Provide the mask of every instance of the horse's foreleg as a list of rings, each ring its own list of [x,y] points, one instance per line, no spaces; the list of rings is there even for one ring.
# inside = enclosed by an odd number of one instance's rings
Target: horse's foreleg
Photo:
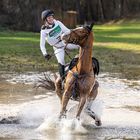
[[[62,99],[61,110],[59,118],[61,119],[63,116],[66,117],[66,109],[67,105],[72,93],[72,89],[74,88],[74,84],[75,78],[74,79],[73,74],[72,76],[70,72],[69,75],[67,75],[65,86],[64,88],[65,90],[63,94]]]
[[[71,91],[66,90],[64,93],[63,97],[62,98],[62,106],[59,118],[61,119],[62,117],[66,117],[66,107],[70,98],[71,94]]]
[[[83,108],[85,104],[86,100],[86,96],[84,95],[83,94],[80,98],[80,100],[77,113],[76,116],[77,119],[80,119],[80,115]]]
[[[60,100],[61,103],[62,101],[62,95],[63,97],[62,90],[62,84],[61,79],[62,78],[58,77],[55,82],[55,89],[56,93],[58,96]]]

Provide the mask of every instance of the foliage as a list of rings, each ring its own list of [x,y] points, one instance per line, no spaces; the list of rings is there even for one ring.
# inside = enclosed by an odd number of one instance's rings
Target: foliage
[[[27,31],[34,31],[38,32],[40,30],[41,22],[40,16],[42,11],[47,8],[52,9],[55,11],[55,18],[60,19],[70,27],[68,23],[70,23],[68,20],[75,22],[75,18],[69,14],[67,14],[67,11],[73,11],[77,12],[77,16],[76,18],[78,22],[78,24],[83,24],[86,22],[92,22],[93,20],[97,22],[101,22],[108,21],[114,19],[118,19],[126,17],[133,17],[133,18],[137,16],[139,19],[140,13],[140,1],[138,0],[75,0],[24,0],[1,0],[0,3],[0,24],[1,26],[5,26],[9,28]]]

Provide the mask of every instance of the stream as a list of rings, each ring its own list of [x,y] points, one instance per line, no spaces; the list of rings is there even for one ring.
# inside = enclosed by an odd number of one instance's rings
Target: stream
[[[118,74],[102,73],[96,78],[99,82],[99,93],[93,105],[93,107],[97,112],[100,116],[102,121],[102,126],[97,127],[92,119],[83,112],[82,113],[80,122],[74,118],[78,104],[78,102],[74,101],[70,101],[68,107],[67,119],[59,120],[58,117],[60,109],[60,102],[54,91],[47,91],[44,89],[38,88],[37,90],[34,86],[40,76],[41,77],[44,74],[35,72],[26,73],[22,74],[1,72],[0,75],[0,140],[94,140],[92,139],[99,140],[140,140],[140,81],[137,81],[117,78]]]

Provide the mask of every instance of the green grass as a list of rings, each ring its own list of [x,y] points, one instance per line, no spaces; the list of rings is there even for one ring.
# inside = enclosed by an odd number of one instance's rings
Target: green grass
[[[51,64],[57,63],[55,62],[57,61],[49,62],[50,63],[46,64],[46,62],[40,51],[39,44],[39,33],[24,32],[6,31],[2,31],[4,32],[0,32],[0,64],[1,70],[19,71],[20,72],[24,71],[45,70],[45,69],[48,70],[47,64],[48,65],[50,66],[49,68],[54,67],[56,66]],[[51,48],[52,47],[46,47],[49,48],[49,52]]]
[[[99,59],[101,70],[101,72],[107,72],[118,73],[121,77],[129,79],[140,79],[140,21],[134,22],[128,22],[117,24],[95,25],[93,29],[95,38],[94,44],[93,55]],[[52,58],[51,61],[47,62],[42,55],[39,46],[40,33],[24,32],[5,30],[0,31],[0,67],[1,71],[17,71],[21,72],[28,71],[45,71],[50,69],[57,70],[57,62],[55,57]],[[53,53],[52,47],[46,45],[47,50],[51,53]],[[77,52],[74,51],[74,53],[70,53],[72,58]],[[66,57],[66,60],[69,61],[69,57]]]
[[[138,22],[131,23],[127,23],[108,25],[101,25],[95,26],[94,31],[95,36],[94,51],[93,51],[95,58],[96,56],[99,60],[101,65],[101,70],[103,71],[115,73],[121,73],[120,77],[130,79],[140,79],[140,22],[136,21]]]

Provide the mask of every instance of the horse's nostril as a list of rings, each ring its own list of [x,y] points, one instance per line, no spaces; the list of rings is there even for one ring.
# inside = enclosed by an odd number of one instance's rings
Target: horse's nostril
[[[68,39],[68,35],[64,35],[62,39],[64,40]]]

